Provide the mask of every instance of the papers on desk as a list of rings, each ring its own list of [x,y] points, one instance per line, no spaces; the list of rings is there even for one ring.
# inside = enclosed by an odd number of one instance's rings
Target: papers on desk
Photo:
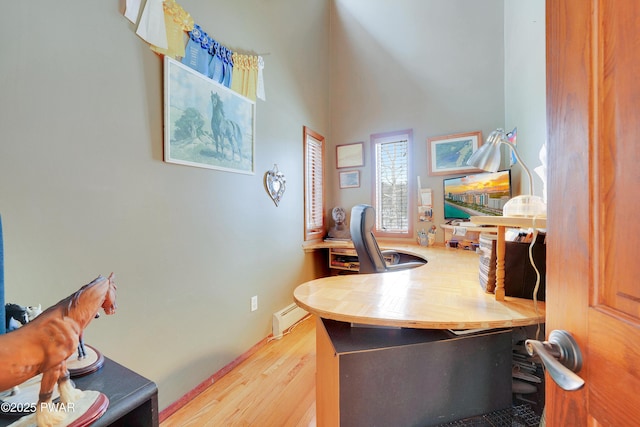
[[[448,331],[458,336],[462,336],[488,331],[496,328],[478,328],[476,329],[463,329],[459,330],[449,329]]]
[[[453,236],[465,236],[467,231],[468,230],[464,227],[460,226],[454,226]]]

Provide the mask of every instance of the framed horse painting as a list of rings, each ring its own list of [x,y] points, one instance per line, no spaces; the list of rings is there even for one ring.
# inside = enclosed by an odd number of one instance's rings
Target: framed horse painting
[[[164,63],[164,162],[208,168],[247,174],[255,174],[255,102],[214,81],[172,58],[165,56]]]

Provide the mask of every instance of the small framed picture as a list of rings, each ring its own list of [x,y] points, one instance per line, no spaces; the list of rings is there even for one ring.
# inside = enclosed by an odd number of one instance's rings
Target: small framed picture
[[[351,171],[345,171],[339,173],[340,188],[355,188],[360,187],[360,171],[356,170]]]
[[[341,168],[356,167],[363,166],[363,142],[353,144],[339,145],[336,148],[336,158],[337,168]]]
[[[482,144],[482,135],[481,131],[470,132],[434,137],[428,139],[429,175],[433,176],[472,172],[479,172],[480,170],[471,166],[467,166],[466,162],[469,158]]]

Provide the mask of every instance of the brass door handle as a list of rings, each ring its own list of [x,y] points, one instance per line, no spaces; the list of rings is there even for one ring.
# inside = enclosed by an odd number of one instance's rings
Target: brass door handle
[[[553,380],[564,390],[571,391],[580,389],[584,384],[584,380],[577,375],[582,366],[582,354],[575,340],[568,331],[561,330],[555,330],[550,333],[548,341],[526,340],[525,346],[530,356],[538,355],[542,361],[547,371]]]

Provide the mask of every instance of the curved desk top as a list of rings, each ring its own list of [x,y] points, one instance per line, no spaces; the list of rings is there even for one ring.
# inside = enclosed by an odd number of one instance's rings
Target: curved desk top
[[[358,274],[326,277],[307,282],[297,287],[294,292],[294,299],[299,306],[320,317],[340,321],[374,325],[434,329],[468,329],[510,327],[532,325],[545,322],[545,303],[525,299],[506,297],[504,301],[496,301],[494,295],[484,292],[479,283],[478,274],[478,255],[473,252],[442,247],[423,247],[415,245],[386,245],[380,241],[382,249],[392,249],[426,258],[429,262],[423,266],[402,271],[377,274]]]

